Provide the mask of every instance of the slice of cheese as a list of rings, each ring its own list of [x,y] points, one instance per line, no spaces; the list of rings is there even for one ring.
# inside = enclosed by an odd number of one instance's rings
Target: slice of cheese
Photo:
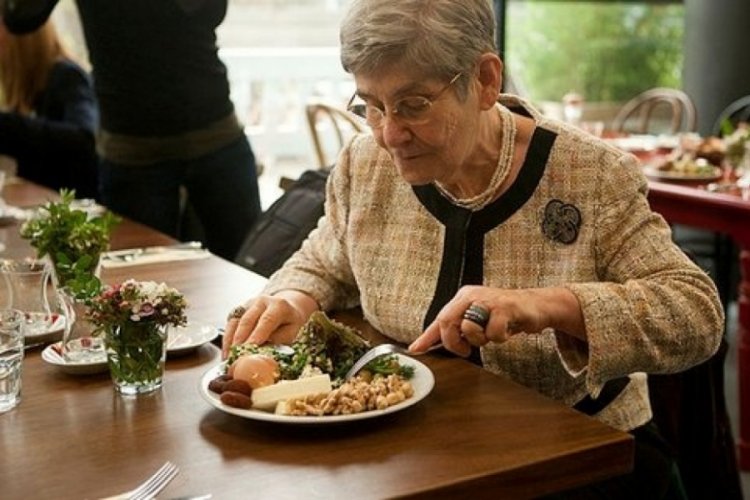
[[[275,408],[275,412],[273,412],[277,415],[287,415],[288,413],[287,406],[287,402],[286,400],[282,400],[277,402],[277,404]]]
[[[331,380],[328,374],[322,374],[295,380],[281,381],[274,384],[253,390],[252,395],[252,407],[260,410],[273,411],[279,401],[302,397],[314,394],[326,393],[332,390]]]

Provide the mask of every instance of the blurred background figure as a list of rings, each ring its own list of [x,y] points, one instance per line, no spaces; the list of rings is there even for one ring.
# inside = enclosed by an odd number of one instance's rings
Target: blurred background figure
[[[36,31],[23,35],[12,35],[0,22],[0,104],[0,154],[13,158],[17,166],[17,175],[53,189],[68,188],[75,189],[77,197],[97,198],[97,157],[95,147],[95,135],[98,124],[98,111],[91,80],[87,72],[70,57],[62,46],[51,22],[45,22]]]
[[[97,145],[102,158],[100,170],[102,201],[111,209],[172,236],[193,239],[192,235],[181,231],[181,219],[186,205],[193,210],[199,223],[196,231],[213,253],[228,259],[234,258],[246,234],[260,212],[260,207],[255,158],[229,98],[229,85],[226,68],[219,58],[215,31],[226,15],[227,0],[76,0],[92,66],[96,93],[101,112],[101,125]],[[26,0],[6,3],[3,10],[5,25],[16,34],[31,31],[48,19],[58,0]]]

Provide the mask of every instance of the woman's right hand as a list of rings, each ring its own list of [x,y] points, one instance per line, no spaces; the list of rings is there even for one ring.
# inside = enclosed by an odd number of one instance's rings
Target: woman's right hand
[[[307,295],[300,292],[288,291],[271,296],[267,295],[258,296],[244,304],[245,312],[239,317],[229,316],[224,332],[222,346],[222,356],[225,360],[232,346],[245,343],[252,343],[260,345],[269,342],[275,344],[291,344],[295,339],[300,329],[305,323],[313,311],[317,310],[317,303]]]

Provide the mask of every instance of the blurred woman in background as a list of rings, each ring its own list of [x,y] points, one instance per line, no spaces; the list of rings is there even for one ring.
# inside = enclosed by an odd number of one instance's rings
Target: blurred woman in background
[[[78,197],[97,198],[97,156],[95,146],[95,136],[98,125],[98,110],[90,77],[84,69],[70,58],[58,38],[52,22],[48,21],[35,31],[24,35],[12,35],[0,21],[0,88],[2,92],[0,119],[0,154],[12,157],[17,162],[17,175],[56,190],[63,188],[75,189]]]
[[[225,18],[229,0],[76,0],[92,68],[96,94],[101,113],[101,125],[97,138],[97,147],[101,158],[100,169],[102,201],[109,209],[175,237],[193,239],[181,226],[182,204],[185,197],[195,211],[196,223],[203,232],[199,237],[213,253],[230,260],[234,259],[248,231],[261,211],[255,159],[250,144],[234,111],[226,68],[218,55],[216,30]],[[13,33],[26,33],[36,29],[49,18],[59,0],[24,0],[5,3],[2,11],[4,24]]]

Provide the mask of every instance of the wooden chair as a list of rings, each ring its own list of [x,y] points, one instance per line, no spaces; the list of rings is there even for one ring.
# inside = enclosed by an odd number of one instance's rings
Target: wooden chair
[[[734,126],[741,122],[750,122],[750,94],[731,102],[719,115],[714,123],[712,130],[713,135],[718,137],[722,136],[722,126],[725,121],[729,121]]]
[[[684,92],[678,89],[662,88],[654,88],[641,93],[626,103],[618,112],[613,122],[612,129],[619,132],[629,132],[643,134],[656,132],[656,126],[659,115],[654,113],[658,109],[669,110],[670,126],[668,130],[672,135],[681,132],[694,132],[697,127],[697,114],[695,106],[691,98]],[[630,126],[635,121],[635,127]]]
[[[366,130],[364,124],[347,111],[343,109],[322,101],[311,101],[305,107],[306,117],[318,161],[318,169],[323,170],[330,168],[335,160],[335,156],[343,146],[348,137],[356,133],[360,133]],[[328,129],[333,130],[336,140],[333,149],[324,141],[324,132]],[[279,179],[279,187],[285,191],[297,180],[283,176]]]
[[[728,349],[727,339],[723,339],[717,353],[707,361],[680,373],[648,376],[649,391],[655,422],[667,442],[676,456],[681,476],[688,498],[695,499],[742,500],[742,493],[734,440],[728,414],[724,390],[724,365]]]
[[[364,124],[345,110],[321,101],[317,101],[306,104],[306,115],[320,170],[330,167],[335,160],[335,156],[344,144],[348,137],[356,133],[365,132]],[[326,129],[334,131],[336,140],[335,151],[331,151],[331,147],[326,147],[323,133]]]

